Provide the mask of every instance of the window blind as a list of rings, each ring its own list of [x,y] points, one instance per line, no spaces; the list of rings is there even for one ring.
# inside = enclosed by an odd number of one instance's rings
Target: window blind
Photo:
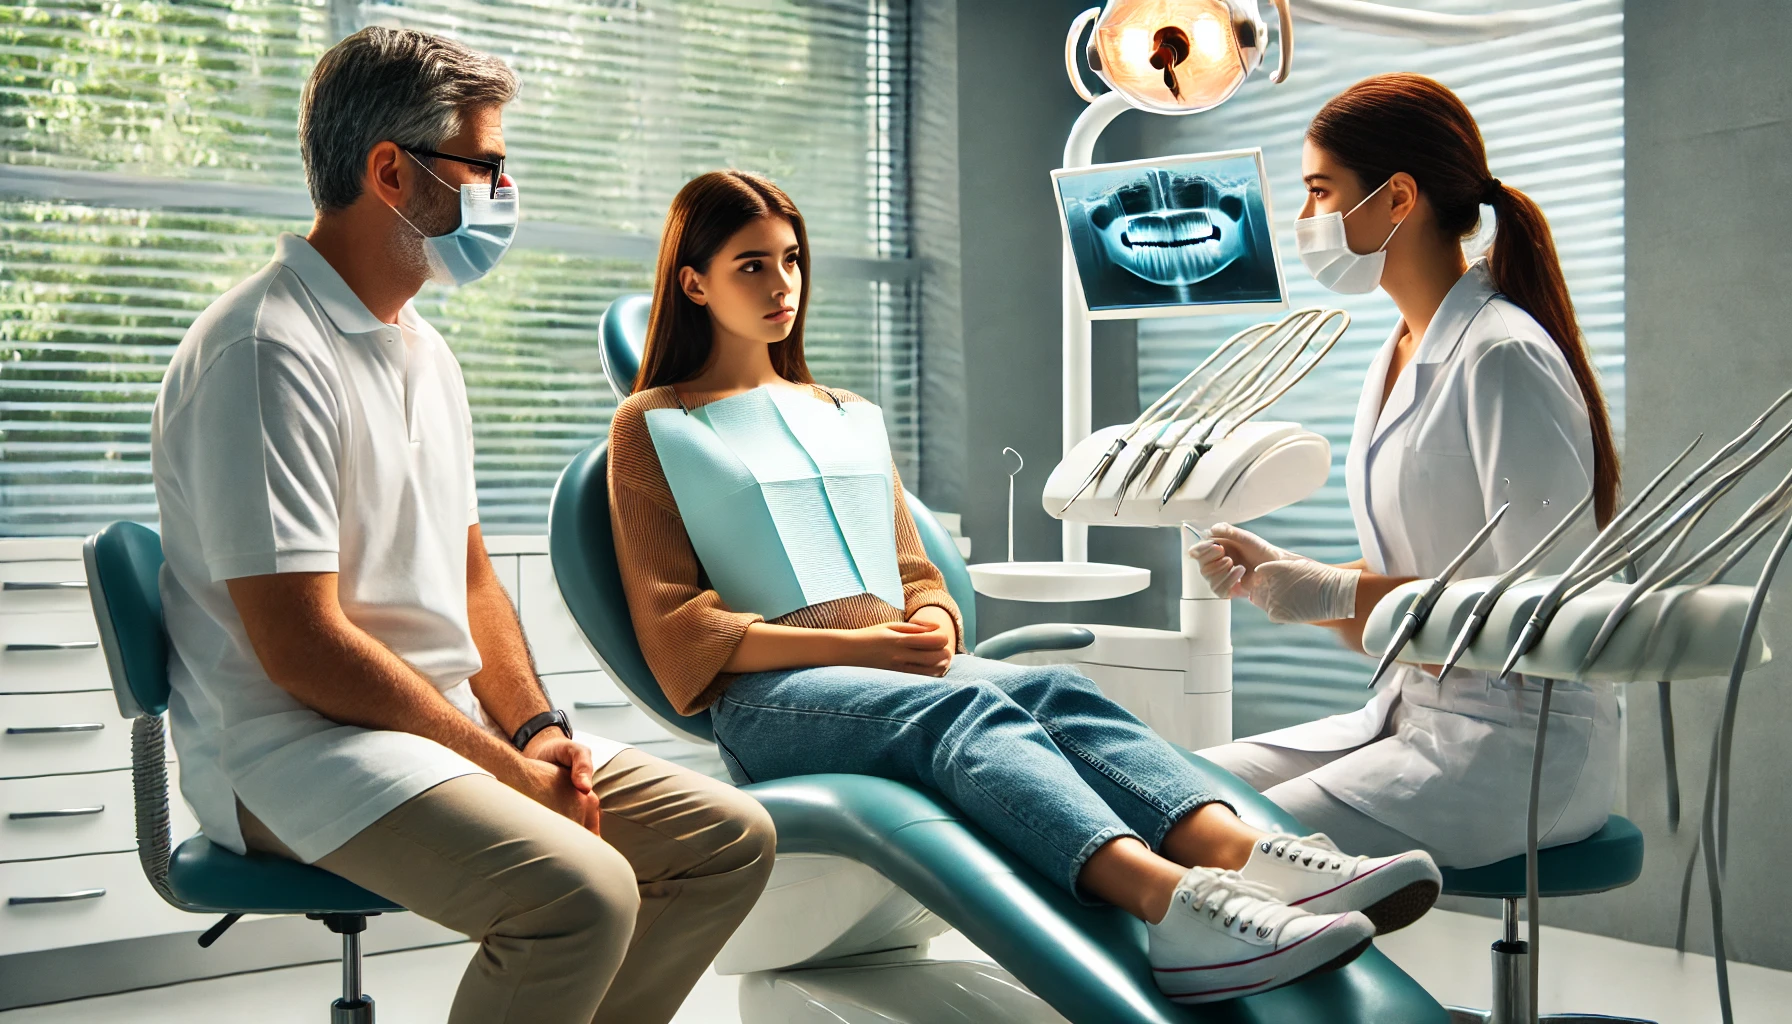
[[[182,332],[209,302],[267,260],[279,230],[304,230],[311,216],[295,139],[300,90],[317,56],[343,34],[370,23],[438,31],[508,60],[524,80],[521,97],[505,112],[510,169],[522,188],[525,222],[515,249],[489,278],[464,290],[426,289],[417,306],[449,340],[464,368],[473,409],[482,518],[489,533],[543,530],[551,486],[572,455],[604,434],[614,403],[595,354],[596,323],[615,296],[649,289],[660,220],[674,192],[694,174],[729,165],[768,174],[786,188],[804,212],[816,254],[806,347],[816,377],[882,404],[900,470],[917,483],[917,267],[909,252],[906,165],[907,6],[902,0],[427,0],[356,4],[342,0],[148,0],[128,5],[75,0],[0,7],[0,524],[0,534],[79,534],[118,518],[154,521],[147,426],[161,375]]]
[[[1306,124],[1326,101],[1360,78],[1389,71],[1414,71],[1435,77],[1456,91],[1474,112],[1485,137],[1493,174],[1536,199],[1550,221],[1576,308],[1621,437],[1624,388],[1622,3],[1609,0],[1576,23],[1485,42],[1440,46],[1304,22],[1297,25],[1294,74],[1279,87],[1255,75],[1236,98],[1216,110],[1186,118],[1148,117],[1142,125],[1144,153],[1163,154],[1262,146],[1270,179],[1276,231],[1293,307],[1336,306],[1350,310],[1354,326],[1324,363],[1267,415],[1297,420],[1330,439],[1334,469],[1323,490],[1307,500],[1249,524],[1273,542],[1326,561],[1342,562],[1361,557],[1345,494],[1343,464],[1368,363],[1399,317],[1386,295],[1342,296],[1325,291],[1309,277],[1297,257],[1291,226],[1305,198],[1300,181],[1301,142]],[[1234,603],[1235,733],[1241,736],[1360,707],[1371,662],[1344,649],[1328,631],[1306,626],[1274,626],[1255,607]],[[1140,387],[1144,402],[1160,394],[1224,338],[1257,318],[1222,317],[1139,321]],[[1401,6],[1445,13],[1484,13],[1504,6],[1492,0],[1401,0]]]

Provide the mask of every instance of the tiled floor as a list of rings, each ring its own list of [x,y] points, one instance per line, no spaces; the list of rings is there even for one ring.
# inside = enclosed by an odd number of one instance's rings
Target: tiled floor
[[[1704,1024],[1718,1021],[1711,959],[1572,932],[1545,928],[1546,957],[1541,1002],[1544,1012],[1567,1010],[1648,1017],[1669,1024]],[[336,967],[326,964],[241,975],[137,992],[0,1013],[0,1024],[171,1024],[195,1020],[252,1020],[260,1024],[312,1024],[325,1018],[325,1008],[339,977]],[[1489,989],[1487,947],[1499,925],[1490,919],[1437,911],[1413,927],[1381,941],[1381,948],[1444,1003],[1485,1006]],[[369,957],[366,963],[367,990],[376,996],[381,1024],[440,1024],[471,947],[456,945]],[[1784,1020],[1784,1008],[1792,1003],[1792,973],[1734,964],[1732,974],[1738,1021]],[[735,981],[707,975],[676,1018],[677,1024],[736,1024]],[[976,956],[976,951],[954,934],[934,942],[936,956]],[[1550,970],[1550,964],[1572,965],[1572,970]]]

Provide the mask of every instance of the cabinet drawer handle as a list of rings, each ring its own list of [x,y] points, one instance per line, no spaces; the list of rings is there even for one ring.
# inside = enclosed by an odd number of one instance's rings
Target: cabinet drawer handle
[[[10,652],[31,652],[93,650],[99,647],[98,641],[80,641],[76,642],[44,643],[10,643],[5,645],[5,651]]]
[[[55,591],[68,590],[88,590],[88,583],[84,581],[47,582],[29,581],[6,581],[0,589],[10,592]]]
[[[21,726],[9,727],[5,730],[7,735],[26,735],[53,734],[100,731],[106,727],[103,723],[77,723],[73,724],[42,726]]]
[[[612,700],[610,701],[574,701],[573,706],[576,710],[611,709],[631,706],[628,700]]]
[[[101,814],[104,810],[104,804],[90,807],[69,808],[39,811],[18,811],[9,813],[8,818],[15,821],[74,817]]]
[[[8,899],[8,906],[19,906],[73,902],[100,898],[107,894],[106,888],[93,888],[57,895],[12,897]]]

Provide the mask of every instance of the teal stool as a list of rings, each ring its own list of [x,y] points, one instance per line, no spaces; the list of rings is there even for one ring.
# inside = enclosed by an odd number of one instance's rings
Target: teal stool
[[[1530,1008],[1528,943],[1520,938],[1519,903],[1526,895],[1525,857],[1521,855],[1473,869],[1443,869],[1443,894],[1502,900],[1503,938],[1492,945],[1493,977],[1493,1006],[1487,1011],[1450,1007],[1451,1024],[1518,1024],[1527,1020]],[[1644,841],[1641,832],[1627,819],[1613,814],[1602,829],[1580,842],[1542,849],[1539,853],[1539,896],[1554,897],[1600,893],[1627,886],[1639,878],[1644,858]],[[1548,1024],[1620,1024],[1654,1024],[1640,1019],[1587,1014],[1550,1014],[1539,1019]]]
[[[331,1024],[373,1024],[374,1001],[361,991],[361,937],[368,917],[404,909],[322,869],[264,854],[237,855],[196,834],[171,850],[164,720],[170,693],[167,665],[169,654],[158,584],[163,555],[158,534],[138,524],[120,521],[107,527],[86,541],[84,559],[99,634],[121,715],[132,719],[132,769],[139,857],[149,882],[168,903],[188,912],[226,915],[198,938],[207,948],[244,914],[306,914],[342,936],[343,994],[331,1005]]]

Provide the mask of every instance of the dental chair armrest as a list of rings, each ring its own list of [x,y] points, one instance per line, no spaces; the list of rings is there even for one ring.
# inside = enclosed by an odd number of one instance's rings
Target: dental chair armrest
[[[1003,660],[1020,654],[1038,651],[1074,650],[1090,646],[1095,640],[1094,634],[1087,628],[1068,624],[1052,623],[1018,627],[987,639],[977,645],[973,652],[978,657],[993,660]]]

